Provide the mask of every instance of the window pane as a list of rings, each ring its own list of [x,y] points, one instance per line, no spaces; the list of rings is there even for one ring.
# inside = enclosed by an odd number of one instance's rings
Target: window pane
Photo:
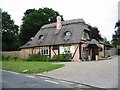
[[[87,38],[87,33],[84,33],[84,38]]]

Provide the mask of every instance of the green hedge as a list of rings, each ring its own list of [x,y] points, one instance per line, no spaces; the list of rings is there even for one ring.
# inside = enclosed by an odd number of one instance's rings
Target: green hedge
[[[2,55],[2,60],[8,60],[6,61],[13,60],[17,60],[19,58],[17,57],[6,56]]]
[[[51,58],[45,55],[43,55],[39,53],[37,54],[30,54],[28,59],[26,60],[29,61],[42,61],[55,62],[66,62],[70,61],[71,54],[63,54],[57,55]]]
[[[26,60],[29,61],[46,61],[47,60],[47,56],[43,55],[38,53],[39,54],[30,54],[28,59]]]
[[[62,54],[54,56],[50,59],[53,61],[63,62],[67,62],[70,61],[71,54]]]

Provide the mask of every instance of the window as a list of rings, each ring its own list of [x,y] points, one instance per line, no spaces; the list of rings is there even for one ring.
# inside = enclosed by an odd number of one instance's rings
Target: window
[[[69,54],[67,53],[71,54],[69,53],[74,53],[74,46],[66,46],[64,47],[60,47],[60,54]]]
[[[41,54],[45,55],[49,55],[49,47],[45,47],[41,48],[42,50],[41,49]]]
[[[33,37],[32,37],[28,40],[31,41],[33,40]]]
[[[70,31],[66,31],[64,35],[64,41],[68,41],[69,40],[71,36],[71,32]]]
[[[40,35],[38,38],[39,41],[37,42],[41,43],[43,41],[44,37],[43,35]]]
[[[44,38],[43,34],[42,36],[41,34],[38,39],[43,40]]]
[[[64,47],[64,53],[66,54],[70,53],[70,47],[68,46],[69,47]]]
[[[86,40],[87,36],[87,33],[85,31],[84,33],[84,37]]]
[[[82,36],[82,40],[90,39],[89,38],[88,33],[84,31]]]
[[[71,32],[70,31],[66,31],[65,34],[65,36],[71,36]]]

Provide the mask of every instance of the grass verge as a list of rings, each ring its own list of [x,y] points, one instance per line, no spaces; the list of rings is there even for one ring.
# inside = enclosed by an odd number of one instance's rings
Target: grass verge
[[[5,70],[13,71],[21,73],[22,72],[25,70],[29,70],[25,73],[30,74],[34,74],[39,73],[46,72],[56,69],[60,68],[64,66],[64,64],[57,64],[50,62],[41,62],[33,61],[29,61],[15,60],[17,61],[13,60],[9,60],[9,61],[4,60],[4,61],[0,61],[0,64],[2,62],[2,69]]]

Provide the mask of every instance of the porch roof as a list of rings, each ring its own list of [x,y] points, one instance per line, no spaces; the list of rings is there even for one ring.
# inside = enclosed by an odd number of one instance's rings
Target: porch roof
[[[91,45],[95,45],[100,48],[101,48],[101,46],[99,42],[97,40],[93,39],[92,39],[88,45],[88,46]]]

